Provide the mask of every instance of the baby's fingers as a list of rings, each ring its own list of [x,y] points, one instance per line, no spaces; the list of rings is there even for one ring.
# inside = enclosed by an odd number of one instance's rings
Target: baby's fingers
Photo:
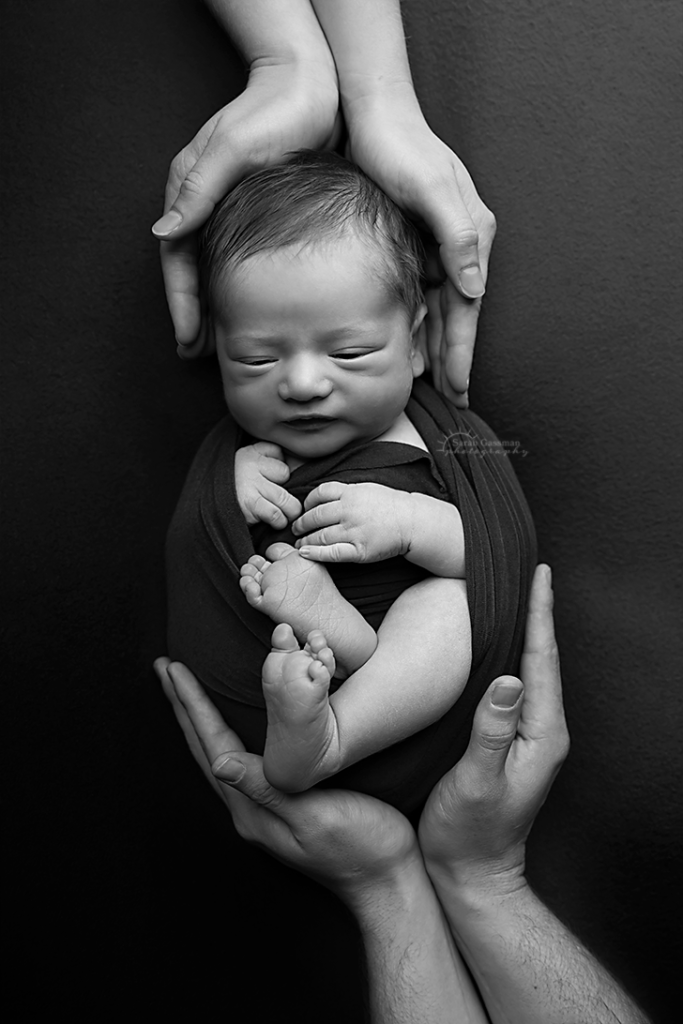
[[[323,545],[307,544],[297,548],[300,555],[305,558],[320,562],[357,562],[361,561],[361,557],[354,544],[346,542],[340,542],[327,545]]]
[[[295,535],[303,537],[310,533],[339,524],[341,519],[341,507],[339,501],[330,501],[323,504],[316,505],[308,510],[292,524],[292,530]],[[304,508],[309,504],[307,497]]]
[[[309,493],[304,503],[304,509],[309,510],[318,505],[340,500],[344,492],[350,485],[335,481],[327,481],[319,486]]]
[[[253,507],[255,515],[258,521],[270,523],[276,528],[284,529],[290,521],[295,519],[300,515],[302,506],[298,500],[283,488],[273,483],[272,487],[264,487],[261,494],[257,497]]]
[[[279,446],[269,442],[257,442],[253,447],[254,451],[258,453],[259,457],[257,463],[258,470],[268,479],[278,483],[286,483],[290,475],[290,471],[285,461],[283,452]]]

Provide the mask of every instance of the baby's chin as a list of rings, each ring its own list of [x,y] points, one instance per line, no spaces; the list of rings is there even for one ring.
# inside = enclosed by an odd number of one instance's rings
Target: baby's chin
[[[336,430],[332,424],[330,427],[318,429],[288,429],[286,438],[280,437],[276,441],[290,457],[303,461],[327,457],[335,454],[350,446],[372,440],[378,433],[372,436],[367,436]]]
[[[300,461],[322,458],[332,455],[340,451],[355,441],[348,441],[324,444],[321,440],[319,443],[303,442],[295,441],[291,443],[278,442],[287,455]]]

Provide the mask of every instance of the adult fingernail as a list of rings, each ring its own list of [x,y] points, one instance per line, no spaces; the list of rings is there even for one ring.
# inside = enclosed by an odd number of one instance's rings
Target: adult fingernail
[[[521,695],[523,688],[521,682],[514,682],[511,681],[498,683],[494,689],[491,698],[491,702],[494,707],[505,709],[510,709],[516,705]]]
[[[460,286],[462,291],[466,296],[474,299],[482,297],[485,292],[485,287],[483,278],[479,266],[471,266],[463,269],[459,275]]]
[[[212,772],[216,778],[223,782],[230,784],[234,784],[240,781],[246,773],[246,766],[230,757],[226,757],[216,765],[212,766]]]
[[[179,341],[176,338],[176,353],[179,358],[184,361],[189,361],[197,357],[199,351],[196,343],[196,339],[193,341]]]
[[[180,226],[183,219],[182,215],[177,211],[171,210],[161,218],[152,226],[152,232],[157,236],[167,236]]]

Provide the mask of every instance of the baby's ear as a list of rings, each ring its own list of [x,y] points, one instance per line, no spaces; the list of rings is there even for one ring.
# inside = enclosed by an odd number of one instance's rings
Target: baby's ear
[[[411,359],[414,378],[422,375],[425,369],[425,354],[427,351],[427,340],[425,319],[427,312],[427,306],[423,302],[417,311],[413,320],[411,328],[411,338],[412,346]]]

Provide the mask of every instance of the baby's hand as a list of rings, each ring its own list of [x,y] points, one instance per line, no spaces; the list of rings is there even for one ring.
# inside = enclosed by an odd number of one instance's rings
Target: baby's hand
[[[235,458],[235,483],[239,506],[249,525],[260,521],[268,523],[276,528],[282,529],[292,520],[301,514],[302,508],[301,503],[281,486],[289,480],[290,471],[286,464],[280,446],[266,442],[260,442],[238,449]]]
[[[346,484],[339,482],[325,482],[311,492],[304,502],[305,513],[293,523],[292,530],[298,538],[296,546],[303,557],[322,562],[373,562],[404,554],[409,550],[412,531],[411,494],[373,483]]]

